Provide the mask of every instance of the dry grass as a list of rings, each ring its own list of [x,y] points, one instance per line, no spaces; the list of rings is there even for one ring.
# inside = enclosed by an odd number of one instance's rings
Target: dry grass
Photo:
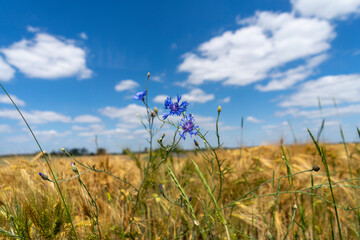
[[[131,236],[137,239],[202,239],[197,229],[211,227],[209,237],[215,239],[225,239],[225,230],[202,182],[196,173],[191,158],[197,163],[217,197],[219,177],[214,172],[213,181],[207,170],[209,165],[201,156],[200,152],[190,152],[171,156],[166,162],[173,172],[187,195],[193,197],[191,203],[200,222],[199,228],[181,207],[171,204],[159,193],[158,185],[162,184],[168,197],[175,199],[179,198],[179,191],[171,179],[165,165],[147,178],[139,207],[135,214],[134,227],[130,235],[130,223],[133,203],[136,193],[130,186],[104,173],[88,172],[80,176],[92,195],[97,197],[107,185],[105,193],[97,200],[99,211],[99,222],[103,239],[124,239]],[[287,156],[290,163],[292,173],[311,169],[315,163],[321,167],[319,172],[306,172],[293,177],[292,186],[289,178],[281,178],[278,192],[279,180],[262,186],[247,197],[252,199],[239,201],[231,207],[224,208],[223,213],[232,230],[235,239],[251,238],[264,239],[271,234],[274,239],[283,239],[287,233],[289,239],[331,239],[332,232],[338,237],[334,210],[324,168],[313,144],[287,147],[291,159]],[[2,158],[1,172],[0,217],[0,227],[8,231],[12,228],[17,234],[22,231],[24,239],[64,239],[71,238],[71,230],[54,184],[39,177],[38,172],[47,172],[47,166],[42,158],[35,157],[31,160],[18,156],[16,157]],[[222,207],[226,206],[265,181],[288,174],[286,166],[280,146],[262,146],[251,148],[243,148],[240,160],[240,150],[217,150],[220,160],[226,159],[224,165],[230,172],[224,176],[224,191],[218,203]],[[80,186],[75,177],[70,181],[59,183],[70,208],[72,219],[78,235],[82,239],[94,239],[93,225],[90,220],[91,210],[86,200],[88,196]],[[335,185],[334,192],[337,203],[343,238],[348,239],[358,239],[358,228],[357,211],[345,209],[358,206],[355,196],[356,192],[351,186],[358,187],[358,180]],[[140,185],[142,177],[136,162],[126,155],[117,156],[106,155],[100,156],[78,157],[79,161],[101,169],[105,168],[113,174],[132,183],[136,188]],[[342,144],[325,146],[332,182],[338,182],[349,178],[347,158]],[[51,163],[55,168],[55,159],[58,173],[58,180],[69,178],[74,176],[70,166],[71,159],[53,157]],[[354,178],[358,178],[360,171],[359,163],[360,157],[356,144],[348,144]],[[311,174],[315,185],[326,184],[312,191],[317,194],[311,203],[311,190],[298,191],[311,187]],[[295,220],[289,229],[293,212],[295,212]],[[143,154],[141,164],[145,165],[147,157]],[[80,172],[85,170],[78,166]],[[294,204],[298,208],[293,210]]]

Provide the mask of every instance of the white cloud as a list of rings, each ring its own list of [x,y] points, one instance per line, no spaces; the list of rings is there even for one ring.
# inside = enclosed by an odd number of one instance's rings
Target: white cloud
[[[9,125],[5,124],[0,124],[0,133],[2,133],[11,132],[11,127]]]
[[[156,82],[162,82],[164,77],[167,75],[164,73],[159,74],[161,75],[157,75],[151,76],[151,78],[150,79]]]
[[[34,130],[34,134],[37,136],[44,137],[60,137],[67,136],[71,134],[71,131],[59,132],[55,130],[36,130],[35,132]]]
[[[208,94],[202,90],[197,88],[193,89],[188,93],[182,95],[182,100],[185,101],[192,102],[205,103],[214,99],[214,94]]]
[[[289,132],[289,127],[288,122],[284,121],[279,123],[273,124],[263,125],[261,128],[269,137],[270,135],[273,140],[279,138],[278,140],[283,139],[285,133]],[[268,140],[262,139],[262,143],[260,144],[268,144],[272,142]]]
[[[194,88],[188,93],[181,95],[181,101],[187,101],[191,103],[197,102],[200,103],[205,103],[214,99],[215,98],[214,94],[208,94],[202,90],[198,88]],[[155,102],[160,103],[164,103],[168,96],[166,95],[158,95],[152,100]],[[175,97],[171,98],[174,99],[178,99]]]
[[[199,46],[197,53],[188,53],[184,55],[184,62],[178,67],[178,71],[190,73],[187,82],[198,85],[206,81],[210,81],[217,82],[221,81],[226,85],[246,85],[271,77],[272,71],[278,71],[277,69],[289,63],[300,60],[311,61],[310,59],[322,54],[331,47],[329,43],[335,36],[332,27],[328,21],[311,18],[300,18],[288,13],[258,12],[253,18],[243,20],[241,24],[247,24],[236,31],[228,31],[219,36],[213,38]],[[295,82],[299,80],[291,80]],[[304,65],[300,63],[299,66]]]
[[[324,118],[338,115],[342,116],[349,115],[360,114],[360,104],[353,104],[351,105],[345,106],[341,106],[337,108],[333,107],[322,108],[322,113],[318,110],[303,110],[296,108],[290,108],[283,111],[279,111],[275,113],[275,116],[279,116],[280,117],[288,115],[292,115],[294,117],[303,117],[311,119],[315,118],[319,118],[323,117]]]
[[[305,79],[310,76],[313,72],[314,68],[320,64],[327,59],[327,54],[321,54],[307,60],[307,63],[288,70],[284,72],[280,72],[271,74],[272,79],[268,84],[264,86],[258,85],[255,87],[260,91],[264,91],[283,90],[288,88],[292,86],[296,83]]]
[[[77,131],[87,131],[91,130],[92,131],[97,132],[105,130],[105,126],[103,125],[97,124],[93,124],[86,127],[82,126],[80,126],[76,125],[72,126],[72,130]]]
[[[12,78],[13,78],[15,74],[15,70],[10,66],[6,63],[5,62],[1,56],[0,57],[0,81],[8,81]]]
[[[7,95],[4,94],[0,94],[0,103],[11,104],[12,104],[11,100],[9,99]],[[12,98],[16,105],[21,106],[25,106],[25,102],[22,100],[13,95],[10,95],[11,99]]]
[[[254,117],[250,116],[249,115],[246,119],[246,121],[254,123],[259,123],[263,122],[263,121]]]
[[[195,114],[194,116],[195,122],[194,122],[196,126],[200,126],[198,127],[200,128],[202,133],[204,133],[207,131],[215,131],[216,129],[216,118],[207,116],[203,116]],[[237,126],[228,126],[223,124],[225,123],[220,121],[218,124],[219,124],[219,131],[221,132],[228,131],[232,131],[237,130],[241,127]]]
[[[83,38],[81,39],[87,40],[88,38],[87,34],[85,32],[81,32],[83,33],[80,33],[80,38]]]
[[[123,80],[118,83],[115,87],[115,90],[119,92],[127,90],[132,90],[138,87],[139,85],[136,81],[129,79],[125,80]]]
[[[195,121],[195,125],[197,125],[203,130],[211,130],[215,129],[216,125],[216,119],[214,117],[202,116],[195,114],[194,117]]]
[[[27,31],[29,32],[36,33],[34,32],[39,32],[40,30],[40,28],[31,26],[27,26]]]
[[[345,19],[352,14],[356,14],[360,13],[360,0],[291,0],[294,10],[304,16],[311,17],[317,17],[327,19],[339,18],[340,19]]]
[[[52,79],[76,76],[81,79],[92,77],[92,71],[86,67],[86,52],[81,48],[75,45],[73,40],[61,39],[45,33],[36,33],[35,38],[31,40],[24,39],[11,45],[10,47],[1,49],[1,52],[5,55],[8,62],[12,65],[16,67],[22,72],[29,77],[34,78]]]
[[[96,124],[92,124],[92,125],[85,127],[76,125],[72,127],[72,130],[77,131],[79,136],[84,136],[86,137],[98,135],[111,135],[123,133],[127,133],[127,135],[130,131],[126,129],[117,128],[115,129],[106,129],[104,125]]]
[[[230,96],[229,96],[225,98],[220,100],[222,102],[226,103],[230,102],[231,98]]]
[[[73,125],[71,129],[75,131],[84,131],[88,130],[88,127],[78,126],[79,125],[74,125],[74,127]]]
[[[115,128],[117,129],[103,130],[99,131],[97,130],[93,130],[85,132],[81,132],[77,135],[81,136],[86,137],[98,135],[104,135],[106,136],[119,134],[124,135],[125,133],[127,137],[130,133],[131,132],[127,129],[119,128]]]
[[[343,75],[325,76],[320,78],[316,80],[306,82],[301,85],[296,92],[285,99],[279,105],[283,107],[291,107],[296,106],[309,107],[318,106],[318,96],[320,99],[322,105],[334,105],[334,97],[337,103],[351,103],[360,102],[360,74],[351,74],[349,75]]]
[[[62,114],[51,111],[33,111],[29,112],[23,112],[23,114],[26,120],[31,123],[37,124],[41,124],[51,122],[60,122],[67,123],[71,122],[71,118]]]
[[[77,117],[74,120],[74,122],[81,123],[90,123],[101,122],[101,119],[98,117],[91,115],[81,115]]]
[[[142,106],[135,104],[130,104],[124,108],[120,108],[108,106],[104,108],[99,110],[101,114],[113,119],[119,119],[120,123],[128,128],[133,128],[139,126],[140,126],[140,121],[137,115],[141,116],[145,116],[146,114],[146,108]]]
[[[25,118],[29,123],[38,124],[42,124],[50,122],[61,122],[66,123],[71,122],[71,118],[62,114],[57,113],[52,111],[33,111],[29,112],[23,111],[22,112]],[[21,118],[19,114],[16,110],[5,109],[1,109],[0,112],[0,117],[13,119],[17,120],[21,120]]]
[[[155,102],[160,103],[164,103],[165,99],[166,100],[168,96],[166,95],[158,95],[152,100]]]

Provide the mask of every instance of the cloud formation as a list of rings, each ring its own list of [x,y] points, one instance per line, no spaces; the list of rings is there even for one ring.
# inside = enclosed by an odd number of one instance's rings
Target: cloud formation
[[[24,39],[11,45],[10,47],[1,49],[0,51],[4,54],[9,64],[14,66],[27,76],[32,78],[53,79],[76,76],[80,79],[90,78],[92,74],[91,70],[86,67],[86,51],[75,45],[74,40],[61,39],[45,33],[36,33],[35,38],[30,40]],[[0,63],[0,69],[1,67],[1,61]]]
[[[299,86],[298,90],[294,93],[283,100],[279,105],[283,107],[292,107],[296,106],[307,107],[314,107],[318,106],[318,98],[320,98],[322,105],[334,105],[334,98],[338,104],[345,103],[353,103],[360,102],[360,74],[350,74],[348,75],[341,75],[325,76],[318,79],[306,82]]]
[[[101,119],[98,117],[91,115],[81,115],[77,117],[74,120],[74,122],[79,123],[92,123],[101,122]]]
[[[360,0],[291,0],[292,5],[294,10],[300,14],[307,17],[315,17],[327,19],[346,19],[349,15],[354,14],[360,14]]]
[[[306,110],[295,108],[289,108],[283,111],[279,111],[274,114],[277,116],[282,117],[288,115],[290,115],[294,117],[303,117],[311,119],[321,118],[325,118],[338,115],[343,116],[349,115],[360,114],[360,104],[352,104],[345,106],[341,106],[337,108],[333,107],[328,107],[324,108],[323,107],[321,113],[318,109],[314,110]]]
[[[189,92],[185,94],[181,95],[181,101],[187,101],[191,103],[196,103],[194,102],[201,103],[205,103],[214,99],[215,98],[214,94],[208,94],[204,91],[198,88],[194,88]],[[164,103],[164,101],[170,96],[166,95],[158,95],[152,100],[155,102],[160,103]],[[174,97],[173,98],[176,102],[176,97]]]
[[[246,119],[246,121],[254,123],[259,123],[263,122],[263,121],[252,116],[248,116]]]
[[[34,110],[36,111],[29,111],[31,112],[23,111],[22,112],[25,118],[29,123],[38,124],[43,124],[51,122],[60,122],[67,123],[71,122],[71,117],[55,112],[51,111],[38,111]],[[19,114],[16,110],[5,109],[1,109],[0,112],[0,117],[18,120],[22,120]]]
[[[15,70],[9,65],[6,63],[5,62],[1,56],[0,57],[0,81],[8,81],[13,78],[15,74]]]
[[[123,80],[118,83],[115,87],[115,90],[119,92],[127,90],[132,90],[138,87],[139,85],[136,81],[129,79],[125,80]]]
[[[119,119],[119,126],[127,128],[133,128],[137,127],[141,125],[140,121],[137,115],[141,116],[145,116],[146,115],[146,111],[145,107],[135,104],[129,104],[128,106],[121,108],[114,107],[110,106],[108,106],[99,110],[101,114],[108,117],[112,119]]]
[[[215,98],[214,94],[208,94],[202,90],[198,88],[194,88],[188,93],[182,95],[182,100],[186,101],[191,102],[205,103],[214,99]]]
[[[235,31],[227,31],[221,35],[213,38],[199,46],[196,52],[191,52],[184,55],[184,60],[177,69],[181,72],[187,72],[191,74],[188,77],[187,82],[192,84],[199,85],[206,81],[221,82],[226,85],[236,85],[243,86],[269,78],[275,73],[284,75],[285,79],[290,73],[281,73],[281,68],[288,64],[296,61],[305,62],[305,64],[299,63],[297,67],[301,66],[305,69],[294,70],[302,72],[302,76],[307,76],[317,64],[311,63],[316,57],[324,54],[330,47],[330,42],[335,36],[332,25],[327,21],[314,18],[305,18],[297,17],[290,13],[257,12],[254,17],[242,20],[242,27]],[[288,87],[289,86],[304,78],[298,77],[287,82]]]
[[[10,95],[10,96],[15,103],[16,105],[20,106],[24,106],[26,105],[25,101],[24,101],[20,99],[14,95]],[[0,94],[0,103],[11,104],[13,104],[10,99],[9,99],[7,95],[3,94]]]

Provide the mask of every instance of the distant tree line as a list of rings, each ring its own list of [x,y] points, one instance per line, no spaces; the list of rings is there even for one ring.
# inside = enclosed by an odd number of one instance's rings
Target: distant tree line
[[[96,153],[90,151],[86,148],[84,147],[82,148],[76,148],[66,149],[67,152],[75,156],[80,156],[97,155],[103,155],[107,153],[106,149],[102,148],[98,148]],[[53,151],[50,153],[51,155],[62,156],[66,154],[62,151],[61,150],[57,151]]]

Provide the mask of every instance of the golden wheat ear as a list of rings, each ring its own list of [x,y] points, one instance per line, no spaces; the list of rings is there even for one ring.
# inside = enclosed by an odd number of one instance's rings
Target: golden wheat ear
[[[40,152],[34,156],[31,160],[32,161],[36,161],[43,157],[44,155],[45,153],[46,155],[46,151],[42,151],[44,152]]]

